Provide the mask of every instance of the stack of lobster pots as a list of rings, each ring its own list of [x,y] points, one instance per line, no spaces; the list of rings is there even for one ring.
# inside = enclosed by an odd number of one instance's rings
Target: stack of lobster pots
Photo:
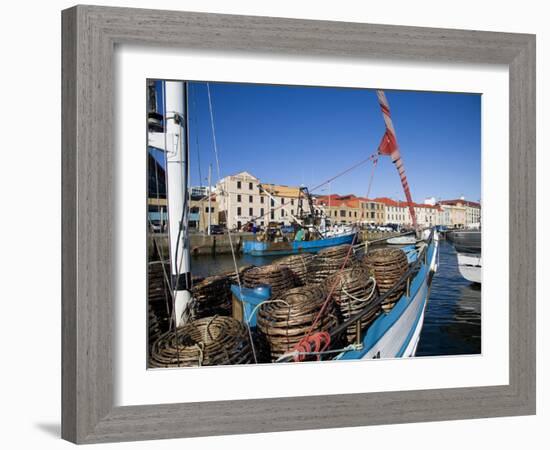
[[[177,367],[191,367],[217,365],[249,364],[254,361],[253,352],[246,328],[242,323],[231,317],[214,316],[199,319],[163,334],[153,343],[150,354],[149,367],[154,368]]]
[[[170,265],[159,261],[155,261],[148,264],[148,293],[147,297],[149,321],[149,342],[156,338],[160,332],[164,332],[168,330],[170,323],[171,303],[170,296],[171,298],[170,288],[167,279],[170,275]]]
[[[257,322],[258,328],[267,341],[271,360],[275,361],[284,354],[292,351],[298,343],[307,336],[320,331],[331,331],[338,323],[337,313],[334,302],[330,300],[326,302],[327,294],[322,284],[309,285],[293,288],[274,297],[269,301],[261,305],[258,311]]]
[[[374,275],[380,295],[384,295],[388,291],[404,276],[407,271],[409,266],[407,256],[401,249],[395,248],[383,248],[370,251],[363,259],[363,263],[371,269]],[[402,280],[398,285],[388,296],[382,303],[382,309],[387,312],[392,309],[395,304],[403,294],[406,288],[406,280]]]
[[[217,315],[227,316],[231,315],[232,308],[231,283],[230,277],[226,275],[217,275],[208,277],[193,286],[191,291],[193,300],[191,310],[191,315],[193,319],[197,319]]]
[[[380,306],[374,307],[374,301],[377,297],[377,288],[375,279],[372,272],[364,264],[357,264],[352,267],[343,270],[328,277],[324,282],[325,288],[329,293],[337,308],[340,318],[344,322],[364,311],[368,309],[369,311],[358,321],[349,325],[346,330],[346,334],[347,342],[351,344],[360,340],[363,332],[374,320],[380,311]]]
[[[312,269],[312,266],[315,256],[309,253],[304,253],[289,256],[275,260],[273,264],[281,267],[285,267],[291,271],[294,278],[294,282],[295,286],[302,286],[306,284],[308,280],[308,277]]]
[[[355,257],[351,245],[347,244],[328,248],[319,251],[311,264],[308,279],[308,283],[322,283],[327,278],[337,272],[344,267],[350,267],[356,263]]]
[[[291,270],[288,267],[276,265],[265,265],[267,266],[254,267],[244,273],[242,280],[245,287],[252,288],[263,285],[267,285],[271,286],[271,298],[276,298],[288,289],[295,287],[295,277]]]
[[[233,271],[227,272],[219,275],[211,276],[197,282],[193,284],[192,293],[193,301],[191,309],[193,319],[197,319],[216,315],[229,316],[232,314],[232,300],[231,285],[236,284],[243,279],[244,274],[250,270],[254,266],[246,266],[239,269],[238,275]]]

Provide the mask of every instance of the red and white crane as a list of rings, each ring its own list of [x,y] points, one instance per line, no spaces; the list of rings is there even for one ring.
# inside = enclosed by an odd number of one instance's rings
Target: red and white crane
[[[386,126],[386,130],[379,145],[378,154],[390,156],[398,171],[407,201],[414,228],[417,229],[417,221],[409,185],[406,177],[404,165],[400,153],[394,129],[388,102],[383,90],[376,90],[378,101],[382,111],[384,121]]]

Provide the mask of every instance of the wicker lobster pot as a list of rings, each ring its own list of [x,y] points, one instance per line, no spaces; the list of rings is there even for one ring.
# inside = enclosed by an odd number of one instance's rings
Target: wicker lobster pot
[[[266,265],[268,266],[255,267],[245,272],[242,278],[243,285],[248,288],[252,288],[266,284],[271,286],[271,298],[275,298],[287,290],[295,286],[294,276],[291,270],[287,267],[275,265]]]
[[[340,270],[345,263],[346,267],[352,266],[355,262],[355,257],[349,244],[345,244],[338,246],[332,247],[319,251],[313,260],[308,278],[308,282],[313,283],[322,283],[326,278]],[[348,258],[348,253],[350,253]]]
[[[253,362],[253,353],[246,328],[238,321],[230,317],[214,316],[190,322],[174,331],[170,331],[159,337],[152,347],[148,366],[156,368],[177,367],[188,367],[218,365],[248,364]]]
[[[294,282],[295,286],[302,286],[306,284],[308,280],[308,274],[310,273],[314,257],[312,254],[306,253],[293,255],[275,260],[273,264],[290,269],[294,277]]]
[[[259,308],[257,322],[258,328],[265,337],[269,345],[271,360],[274,361],[284,354],[292,350],[309,332],[328,331],[335,327],[338,323],[334,302],[330,300],[323,312],[316,321],[326,299],[326,293],[321,285],[309,285],[290,289],[278,297],[264,304]]]
[[[353,267],[345,269],[341,272],[332,275],[326,279],[324,283],[328,292],[332,292],[331,298],[335,303],[342,320],[345,321],[358,314],[370,306],[377,297],[377,292],[375,279],[368,268],[363,265],[356,264]],[[362,333],[372,323],[379,311],[378,307],[360,320],[360,328]],[[347,328],[346,333],[348,343],[352,343],[356,341],[357,337],[357,323],[353,323]]]
[[[231,280],[227,275],[216,275],[207,278],[193,286],[191,291],[193,299],[192,306],[192,315],[193,319],[198,319],[218,315],[230,316],[232,311]]]
[[[406,254],[401,250],[397,248],[384,248],[374,250],[368,253],[365,257],[363,261],[374,273],[380,295],[382,295],[398,282],[407,271],[409,266]],[[398,299],[402,296],[407,284],[403,280],[397,288],[382,304],[382,310],[387,311],[392,309]]]

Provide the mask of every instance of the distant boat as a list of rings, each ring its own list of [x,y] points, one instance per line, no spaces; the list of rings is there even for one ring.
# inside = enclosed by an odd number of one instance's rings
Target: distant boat
[[[457,253],[457,259],[459,271],[464,279],[474,283],[481,283],[482,258],[481,255],[481,231],[477,230],[456,230],[448,233],[448,239],[452,241]]]
[[[481,277],[482,259],[480,254],[466,253],[457,253],[457,257],[459,272],[461,273],[462,277],[471,282],[481,284]]]
[[[357,232],[352,232],[347,234],[326,238],[308,241],[291,241],[281,242],[251,241],[244,241],[242,245],[242,250],[243,254],[248,254],[254,256],[288,255],[302,253],[316,253],[322,249],[334,246],[353,243]]]
[[[448,239],[452,241],[454,245],[457,252],[462,253],[468,253],[481,254],[481,231],[475,230],[455,230],[447,233]]]

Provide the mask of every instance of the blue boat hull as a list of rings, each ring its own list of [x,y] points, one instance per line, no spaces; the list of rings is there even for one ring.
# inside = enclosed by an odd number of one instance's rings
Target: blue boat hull
[[[311,241],[272,242],[244,241],[242,247],[242,253],[254,256],[287,255],[303,253],[316,253],[325,248],[346,244],[352,244],[356,233],[352,233],[346,235],[323,239]]]
[[[435,238],[427,249],[427,261],[422,263],[419,271],[411,281],[410,296],[404,294],[388,313],[382,313],[369,327],[363,337],[361,349],[347,351],[340,354],[336,359],[348,360],[409,357],[414,356],[423,324],[425,310],[428,300],[431,281],[437,258],[438,242]]]

